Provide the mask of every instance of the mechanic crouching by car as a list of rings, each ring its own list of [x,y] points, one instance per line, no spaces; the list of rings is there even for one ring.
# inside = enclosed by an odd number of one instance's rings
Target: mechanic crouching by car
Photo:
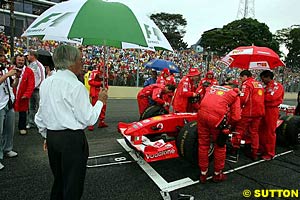
[[[138,105],[140,117],[148,107],[151,105],[156,104],[164,106],[168,111],[169,104],[168,102],[164,100],[163,95],[165,95],[171,92],[174,92],[176,86],[172,85],[152,84],[148,86],[147,86],[140,91],[137,96]]]
[[[198,155],[199,159],[198,161],[201,172],[200,177],[200,182],[205,183],[207,179],[209,161],[208,154],[211,141],[211,137],[214,144],[214,167],[213,182],[220,182],[226,180],[227,176],[223,174],[222,170],[223,170],[225,164],[226,152],[226,147],[225,142],[229,131],[225,132],[228,128],[229,125],[234,125],[241,117],[241,112],[239,94],[239,90],[236,88],[232,89],[228,86],[218,86],[214,85],[207,88],[205,95],[200,104],[198,112],[198,120]]]
[[[193,112],[193,109],[192,102],[189,101],[190,98],[198,96],[196,92],[196,83],[199,79],[200,71],[196,68],[190,68],[188,74],[181,79],[179,83],[173,98],[173,102],[172,104],[174,113],[175,112]]]

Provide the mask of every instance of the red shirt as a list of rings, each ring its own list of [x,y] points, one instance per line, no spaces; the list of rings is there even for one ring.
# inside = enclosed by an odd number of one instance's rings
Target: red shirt
[[[283,102],[284,96],[284,91],[283,86],[279,83],[273,80],[272,80],[266,85],[265,90],[265,94],[264,92],[265,98],[264,103],[265,101],[265,107],[277,107]]]
[[[213,85],[215,86],[207,87],[205,95],[201,102],[200,107],[198,112],[205,112],[216,117],[220,119],[220,121],[221,121],[226,113],[229,118],[229,124],[231,124],[237,122],[241,117],[240,100],[238,97],[238,92],[233,89],[227,88],[228,87],[219,86]]]
[[[175,112],[191,112],[189,109],[189,100],[188,102],[189,97],[193,97],[193,95],[196,89],[194,84],[192,80],[187,76],[184,76],[179,83],[173,98],[173,108]]]
[[[152,84],[148,86],[147,86],[141,90],[138,94],[138,98],[150,98],[157,103],[161,105],[162,105],[166,102],[162,99],[162,94],[165,89],[165,86],[160,84]]]
[[[103,73],[96,69],[91,72],[90,75],[88,82],[90,86],[90,96],[93,97],[98,97],[99,91],[100,93],[100,88],[103,87],[103,77],[102,75]],[[105,78],[105,86],[108,90],[108,85],[107,78]]]
[[[242,116],[253,117],[257,117],[262,116],[265,114],[264,103],[264,91],[262,83],[258,81],[251,77],[249,77],[242,83],[241,88],[240,100],[241,104],[242,112]]]
[[[158,76],[156,83],[158,84],[167,85],[176,85],[176,83],[175,79],[173,75],[171,75],[165,78],[163,75],[159,75],[161,76]]]

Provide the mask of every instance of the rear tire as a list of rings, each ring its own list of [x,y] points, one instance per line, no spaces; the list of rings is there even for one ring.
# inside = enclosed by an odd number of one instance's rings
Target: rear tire
[[[193,165],[198,165],[198,136],[197,121],[193,121],[184,125],[184,126],[180,131],[177,137],[176,141],[176,145],[178,150],[178,154]],[[210,146],[209,153],[209,157],[211,157],[213,153],[214,149],[213,143],[211,143]]]
[[[164,107],[157,105],[153,105],[149,107],[143,112],[144,113],[140,116],[140,120],[146,119],[149,118],[160,115],[167,114],[168,114],[168,112]]]

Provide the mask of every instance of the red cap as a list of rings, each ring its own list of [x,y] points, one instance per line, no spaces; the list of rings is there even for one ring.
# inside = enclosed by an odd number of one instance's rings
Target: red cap
[[[214,75],[213,70],[212,72],[211,70],[207,72],[207,75]]]
[[[170,75],[170,72],[168,68],[164,68],[162,72],[162,74]]]
[[[196,68],[191,68],[190,67],[189,72],[186,76],[192,77],[193,76],[197,76],[201,74],[199,70]]]

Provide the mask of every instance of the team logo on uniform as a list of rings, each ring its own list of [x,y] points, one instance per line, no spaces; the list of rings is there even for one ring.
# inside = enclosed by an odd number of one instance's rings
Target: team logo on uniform
[[[258,95],[261,96],[263,95],[263,92],[260,88],[258,91]]]
[[[217,95],[221,96],[224,95],[224,91],[217,91],[216,94]]]

